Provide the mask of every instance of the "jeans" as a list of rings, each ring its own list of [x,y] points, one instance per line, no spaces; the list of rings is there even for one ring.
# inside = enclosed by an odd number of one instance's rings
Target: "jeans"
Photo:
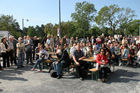
[[[53,62],[53,66],[55,71],[56,71],[58,76],[62,75],[62,63],[60,61],[57,65],[56,62]]]
[[[41,65],[40,63],[45,61],[45,59],[43,57],[42,59],[38,59],[33,67],[34,68],[38,67],[36,66],[39,65],[39,69],[42,70]]]
[[[29,63],[29,59],[31,64],[32,62],[32,51],[26,51],[26,56],[27,64]]]
[[[24,57],[24,53],[22,51],[21,54],[20,52],[17,58],[18,60],[17,66],[19,67],[22,67],[23,65]]]

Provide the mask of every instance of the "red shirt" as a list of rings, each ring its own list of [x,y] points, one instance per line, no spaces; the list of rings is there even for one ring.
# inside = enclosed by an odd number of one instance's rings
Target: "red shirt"
[[[99,38],[97,38],[98,45],[99,44],[101,44],[102,40]]]
[[[102,61],[103,59],[106,65],[108,62],[107,56],[105,55],[98,54],[96,58],[96,62],[99,63],[100,66],[102,63]]]

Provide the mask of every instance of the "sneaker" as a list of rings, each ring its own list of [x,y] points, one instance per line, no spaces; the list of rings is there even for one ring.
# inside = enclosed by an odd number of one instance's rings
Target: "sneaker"
[[[18,70],[20,67],[17,67]]]
[[[99,82],[102,82],[102,79],[98,79]]]
[[[42,72],[42,70],[37,71],[40,72]]]
[[[122,66],[122,63],[120,63],[119,66]]]
[[[80,80],[83,81],[85,79],[81,77],[80,76]]]
[[[3,70],[3,68],[0,68],[0,70]]]
[[[56,78],[59,79],[63,77],[60,75]]]
[[[35,69],[36,68],[32,68],[31,71],[34,71]]]

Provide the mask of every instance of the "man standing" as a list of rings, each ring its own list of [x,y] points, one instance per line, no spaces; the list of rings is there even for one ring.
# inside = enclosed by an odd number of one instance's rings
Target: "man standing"
[[[9,38],[9,42],[8,46],[9,50],[9,55],[11,63],[12,66],[13,64],[14,57],[13,54],[14,56],[14,51],[13,40],[13,36],[10,36]],[[15,64],[16,66],[16,63]]]
[[[30,63],[33,64],[32,59],[32,49],[33,43],[29,36],[27,36],[27,40],[25,42],[25,47],[26,55],[27,65],[29,62],[30,59]]]

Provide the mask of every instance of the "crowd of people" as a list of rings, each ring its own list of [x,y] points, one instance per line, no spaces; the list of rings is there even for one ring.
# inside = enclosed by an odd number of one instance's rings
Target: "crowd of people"
[[[114,64],[120,66],[124,64],[123,60],[121,59],[128,59],[128,60],[125,65],[129,65],[133,67],[137,67],[139,65],[140,61],[140,37],[138,36],[128,36],[116,35],[112,37],[113,36],[105,36],[102,34],[101,36],[95,37],[93,36],[85,38],[77,38],[79,37],[72,38],[74,37],[68,38],[69,37],[65,36],[62,38],[50,36],[45,37],[42,39],[40,39],[36,36],[32,37],[32,38],[29,36],[19,37],[17,41],[13,36],[8,37],[4,37],[1,39],[0,48],[0,56],[2,60],[1,59],[0,66],[0,70],[2,70],[13,65],[17,65],[17,69],[24,67],[24,63],[32,65],[34,64],[34,60],[36,62],[32,69],[34,71],[38,64],[41,72],[42,70],[40,63],[49,58],[49,52],[53,52],[57,53],[58,61],[54,62],[53,65],[54,69],[57,71],[58,77],[58,78],[62,78],[62,74],[60,70],[62,64],[70,63],[67,61],[72,61],[76,67],[76,70],[81,80],[84,80],[84,77],[82,73],[84,71],[83,68],[88,70],[89,66],[88,62],[82,62],[83,59],[87,57],[92,57],[96,58],[96,62],[98,63],[99,71],[99,78],[104,81],[107,79],[107,75],[110,71],[107,65]],[[42,55],[37,55],[37,53],[39,53]]]

